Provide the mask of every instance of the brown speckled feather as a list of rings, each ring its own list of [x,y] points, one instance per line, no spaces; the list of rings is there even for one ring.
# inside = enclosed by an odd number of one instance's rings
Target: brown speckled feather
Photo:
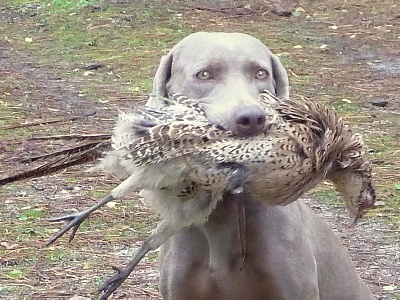
[[[150,116],[153,111],[145,109],[121,116],[114,135],[120,139],[113,145],[118,155],[113,155],[109,165],[117,165],[117,173],[127,169],[126,176],[133,173],[132,164],[139,166],[162,164],[173,166],[179,166],[182,170],[174,180],[161,180],[153,187],[158,188],[168,188],[168,185],[183,184],[183,191],[190,190],[189,185],[198,184],[221,197],[224,192],[242,188],[246,188],[260,200],[273,204],[285,205],[294,201],[327,177],[333,181],[345,198],[352,220],[361,215],[363,210],[373,205],[375,195],[371,184],[365,188],[359,184],[343,188],[353,177],[363,182],[371,182],[369,170],[360,171],[359,167],[364,164],[362,138],[344,126],[343,120],[332,110],[318,103],[304,99],[280,100],[268,92],[260,94],[260,101],[267,115],[266,128],[260,135],[249,137],[238,137],[229,132],[209,123],[196,102],[179,95],[172,95],[186,110],[183,115],[180,108],[178,118],[174,109],[169,107],[156,117]],[[134,134],[139,120],[140,126],[138,132],[140,137],[132,142],[132,138],[121,141],[122,131],[132,127]]]
[[[99,135],[99,142],[91,136],[87,140],[92,146],[82,151],[80,144],[61,153],[54,153],[54,163],[48,163],[30,171],[1,179],[0,184],[51,173],[69,166],[90,161],[99,156],[99,148],[103,149],[112,145],[112,149],[98,167],[129,179],[125,184],[125,191],[145,189],[173,194],[185,204],[190,200],[212,196],[218,201],[225,192],[239,192],[246,188],[260,200],[268,203],[284,205],[296,200],[326,177],[332,181],[345,199],[353,223],[361,217],[365,209],[373,207],[375,199],[375,193],[371,183],[371,168],[369,163],[364,160],[363,153],[364,145],[361,137],[345,127],[342,119],[332,110],[319,103],[302,98],[280,100],[270,93],[266,92],[260,94],[259,100],[266,113],[266,128],[260,135],[249,137],[237,137],[232,133],[209,123],[205,114],[197,101],[189,99],[181,95],[173,95],[167,100],[170,105],[157,109],[144,107],[131,112],[120,114],[111,139],[106,135]],[[152,204],[161,215],[169,215],[161,199],[159,204]]]

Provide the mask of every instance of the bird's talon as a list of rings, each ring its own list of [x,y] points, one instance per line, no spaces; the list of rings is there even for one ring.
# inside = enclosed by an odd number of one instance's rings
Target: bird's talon
[[[120,268],[116,266],[111,266],[113,270],[119,273],[121,273],[121,268]]]
[[[130,273],[130,271],[126,268],[120,268],[115,266],[111,266],[116,272],[113,276],[106,280],[98,289],[98,293],[103,293],[100,298],[100,300],[104,300],[108,298],[112,293],[116,291],[121,284],[126,280]]]
[[[74,217],[70,215],[67,216],[59,217],[47,219],[44,221],[51,222],[57,222],[66,221],[70,221],[75,218]]]
[[[69,215],[50,219],[46,220],[50,222],[56,222],[65,221],[69,222],[51,238],[50,238],[46,245],[47,246],[51,245],[52,244],[61,237],[67,232],[72,229],[72,230],[69,236],[69,240],[68,243],[71,243],[74,238],[77,231],[84,220],[88,217],[90,213],[84,212],[80,212],[78,213]]]

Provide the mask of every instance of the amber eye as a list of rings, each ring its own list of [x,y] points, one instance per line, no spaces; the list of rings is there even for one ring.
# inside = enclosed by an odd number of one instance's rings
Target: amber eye
[[[207,71],[208,70],[205,70],[198,72],[196,75],[197,78],[201,80],[207,80],[212,78],[212,76],[211,72]]]
[[[268,76],[268,71],[267,71],[264,69],[259,69],[256,74],[255,77],[260,80],[266,79]]]

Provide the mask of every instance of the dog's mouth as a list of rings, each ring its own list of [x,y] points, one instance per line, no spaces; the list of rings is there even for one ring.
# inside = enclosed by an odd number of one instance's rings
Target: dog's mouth
[[[266,127],[264,122],[258,126],[259,127],[255,129],[253,128],[248,128],[247,126],[241,127],[240,125],[234,124],[234,126],[228,126],[227,124],[223,124],[216,122],[210,122],[213,124],[219,129],[228,131],[232,132],[235,136],[242,138],[244,138],[258,135],[264,131]]]
[[[266,119],[266,112],[258,105],[236,105],[229,109],[226,104],[215,104],[208,98],[204,98],[197,101],[204,112],[207,118],[212,124],[216,125],[219,129],[231,131],[234,134],[239,137],[248,137],[260,134],[265,129]]]

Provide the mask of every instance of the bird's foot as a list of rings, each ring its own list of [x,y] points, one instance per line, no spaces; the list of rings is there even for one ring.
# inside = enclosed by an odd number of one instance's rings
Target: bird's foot
[[[46,221],[52,222],[69,221],[67,225],[63,227],[63,228],[50,238],[46,245],[47,246],[51,245],[53,243],[62,236],[68,231],[72,228],[72,230],[69,237],[69,244],[73,239],[82,222],[90,215],[91,211],[82,211],[84,212],[80,212],[60,217],[49,219]]]
[[[110,278],[106,280],[103,284],[98,290],[99,293],[104,293],[100,296],[99,300],[106,300],[129,276],[133,269],[130,265],[127,266],[123,268],[119,268],[114,266],[111,267],[118,273],[116,273]]]

